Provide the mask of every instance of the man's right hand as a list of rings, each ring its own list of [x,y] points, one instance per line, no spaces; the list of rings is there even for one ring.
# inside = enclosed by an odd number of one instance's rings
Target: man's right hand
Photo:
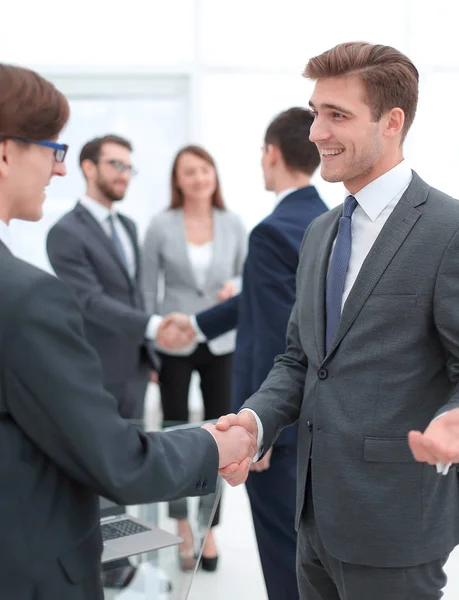
[[[251,411],[247,410],[244,410],[237,414],[233,414],[233,413],[220,417],[216,425],[216,428],[221,431],[226,431],[233,426],[239,426],[243,427],[253,436],[256,442],[258,435],[258,426],[255,417]]]
[[[187,315],[179,313],[172,313],[164,317],[159,327],[156,338],[159,344],[170,350],[179,350],[188,346],[196,339],[196,333],[191,324],[190,319]]]
[[[220,469],[219,473],[229,484],[234,486],[244,482],[247,478],[248,474],[253,463],[253,458],[258,450],[258,428],[256,420],[252,412],[245,410],[237,414],[230,414],[220,417],[216,425],[217,430],[223,432],[229,432],[235,427],[243,427],[250,435],[255,449],[249,461],[237,466],[233,464]]]
[[[217,444],[219,453],[219,474],[223,470],[228,470],[228,477],[224,478],[232,485],[238,485],[246,480],[253,457],[257,451],[256,440],[242,427],[238,426],[234,426],[225,431],[218,430],[214,425],[208,424],[204,424],[202,428],[208,430],[213,436]]]

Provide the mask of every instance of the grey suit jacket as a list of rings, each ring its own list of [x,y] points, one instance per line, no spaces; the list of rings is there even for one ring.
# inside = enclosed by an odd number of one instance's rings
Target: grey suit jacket
[[[105,384],[113,389],[133,379],[145,377],[145,369],[141,366],[149,363],[158,370],[159,366],[145,336],[149,315],[145,310],[141,287],[140,256],[135,223],[126,216],[118,215],[131,239],[135,253],[137,271],[134,280],[130,277],[117,252],[113,243],[89,211],[78,202],[73,210],[65,214],[49,231],[47,239],[47,252],[56,275],[69,286],[79,303],[84,319],[86,336],[101,360]]]
[[[217,295],[221,286],[227,281],[241,276],[247,250],[247,234],[240,218],[232,212],[214,209],[213,214],[214,226],[213,257],[205,285],[201,287],[197,284],[188,255],[183,209],[164,211],[152,219],[147,232],[143,249],[143,274],[144,294],[147,308],[150,312],[163,315],[176,311],[188,314],[194,314],[217,303]],[[209,342],[209,348],[215,354],[225,354],[233,351],[235,344],[235,333],[231,332]],[[181,352],[174,352],[174,354],[189,354],[196,348],[194,344]],[[158,293],[158,285],[162,277],[164,292],[162,296]]]
[[[299,420],[299,456],[297,526],[303,509],[306,481],[310,476],[317,524],[327,551],[341,561],[383,567],[402,567],[431,561],[447,554],[459,541],[459,490],[456,470],[441,478],[431,466],[415,463],[406,441],[410,429],[424,430],[437,413],[459,405],[459,202],[428,186],[413,172],[413,180],[377,238],[344,305],[340,325],[329,352],[325,355],[325,291],[328,262],[342,207],[321,216],[313,222],[304,236],[297,275],[297,299],[289,322],[286,353],[279,357],[260,390],[245,405],[259,414],[264,427],[264,448],[269,449],[283,427]]]
[[[98,494],[121,504],[133,504],[209,493],[215,489],[218,465],[218,450],[212,436],[202,429],[180,432],[146,434],[119,416],[116,401],[104,390],[99,360],[84,336],[83,323],[76,300],[63,283],[56,278],[17,259],[0,243],[0,274],[3,288],[0,298],[0,349],[1,353],[0,424],[0,585],[2,598],[49,598],[40,592],[42,584],[54,590],[53,577],[60,588],[56,598],[88,599],[83,589],[78,595],[77,584],[92,577],[96,585],[100,577],[101,543]]]

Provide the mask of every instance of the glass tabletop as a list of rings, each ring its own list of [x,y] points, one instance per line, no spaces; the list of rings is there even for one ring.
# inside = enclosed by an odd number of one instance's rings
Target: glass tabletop
[[[196,559],[194,569],[187,571],[181,570],[178,544],[104,564],[102,576],[104,584],[104,592],[106,600],[184,600],[189,597],[194,577],[198,568],[204,544],[221,496],[223,481],[218,477],[216,493],[201,498],[197,497],[182,498],[177,501],[126,507],[126,511],[128,515],[177,536],[177,519],[170,516],[176,511],[181,511],[185,507],[193,535]],[[180,423],[167,423],[163,431],[181,428],[199,427],[201,423],[184,424]],[[150,429],[142,423],[134,423],[143,429]],[[206,510],[201,510],[204,503]]]

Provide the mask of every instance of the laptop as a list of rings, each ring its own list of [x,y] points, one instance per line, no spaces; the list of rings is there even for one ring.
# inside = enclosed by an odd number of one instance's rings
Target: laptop
[[[159,549],[181,543],[183,539],[158,528],[151,524],[142,521],[127,514],[124,506],[118,505],[102,497],[100,497],[100,519],[103,543],[102,563],[107,563],[134,555]]]

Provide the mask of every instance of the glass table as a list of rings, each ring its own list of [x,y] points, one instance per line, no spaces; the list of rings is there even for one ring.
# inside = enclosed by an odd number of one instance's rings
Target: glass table
[[[106,600],[185,600],[190,595],[195,574],[198,569],[203,547],[219,502],[224,482],[219,477],[216,491],[212,496],[213,500],[207,503],[209,510],[205,513],[205,521],[203,521],[202,514],[198,509],[200,498],[192,497],[186,499],[188,507],[188,517],[193,533],[195,543],[196,565],[193,571],[181,571],[178,553],[178,545],[167,547],[140,555],[130,557],[129,561],[132,566],[124,570],[117,567],[117,563],[106,563],[103,568],[104,591]],[[169,502],[127,507],[127,513],[173,534],[177,535],[177,521],[169,516]],[[185,424],[174,424],[164,427],[164,431],[180,428],[199,427],[201,423]],[[144,424],[135,424],[144,428]],[[129,573],[129,578],[125,577],[125,573]],[[128,580],[127,585],[122,579]]]

